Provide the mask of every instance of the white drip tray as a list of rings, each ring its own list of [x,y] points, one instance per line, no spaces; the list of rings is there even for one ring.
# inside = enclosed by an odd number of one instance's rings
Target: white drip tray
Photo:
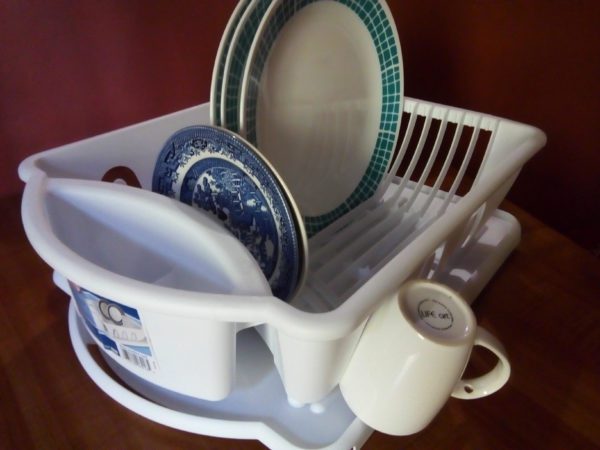
[[[239,439],[256,439],[273,449],[341,449],[360,448],[373,431],[353,415],[337,388],[320,403],[302,406],[291,405],[288,401],[270,352],[256,331],[252,329],[243,330],[238,336],[236,388],[226,400],[214,402],[192,398],[159,387],[126,370],[109,357],[103,357],[111,368],[133,391],[124,388],[113,374],[106,371],[94,358],[92,352],[98,352],[97,347],[78,317],[73,299],[69,309],[69,327],[73,348],[84,369],[90,377],[103,391],[120,404],[143,417],[170,427],[198,434]]]
[[[225,400],[214,402],[201,400],[175,393],[157,386],[128,371],[108,357],[104,358],[116,375],[105,370],[94,358],[93,352],[100,352],[77,315],[73,300],[69,312],[69,329],[74,350],[85,371],[100,388],[118,403],[144,417],[167,426],[197,434],[238,439],[257,439],[272,449],[337,449],[344,450],[361,447],[373,431],[353,415],[337,388],[321,402],[302,406],[289,402],[270,352],[254,328],[238,333],[237,346],[237,372],[235,389]],[[432,271],[436,279],[461,293],[471,303],[517,244],[520,238],[520,226],[514,217],[502,211],[496,211],[485,224],[477,238],[456,253],[447,263],[447,269]],[[129,386],[131,391],[120,384],[117,376]],[[431,274],[420,274],[425,277]]]

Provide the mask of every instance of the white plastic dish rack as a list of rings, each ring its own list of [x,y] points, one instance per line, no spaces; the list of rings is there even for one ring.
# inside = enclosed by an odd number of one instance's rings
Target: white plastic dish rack
[[[222,401],[207,401],[183,395],[159,387],[120,365],[105,352],[100,352],[94,339],[78,317],[74,299],[69,307],[69,330],[74,351],[86,373],[102,391],[124,407],[148,419],[173,428],[197,434],[238,439],[256,439],[272,449],[299,450],[355,450],[362,447],[374,430],[355,416],[346,403],[338,387],[321,401],[307,405],[299,405],[289,401],[280,376],[274,364],[272,355],[254,328],[250,328],[238,333],[236,344],[236,371],[234,390]],[[471,243],[455,257],[445,271],[436,271],[435,280],[451,287],[469,299],[473,299],[519,242],[521,230],[515,217],[497,209],[485,224],[477,240]],[[66,280],[55,272],[55,282],[70,294]],[[111,370],[99,363],[97,352],[103,357]]]
[[[218,400],[226,398],[234,388],[236,376],[236,334],[245,328],[256,328],[267,344],[288,398],[299,405],[321,401],[336,388],[369,315],[408,279],[415,277],[432,278],[452,284],[460,281],[464,257],[474,245],[488,245],[492,252],[484,267],[471,269],[468,285],[456,286],[469,301],[473,300],[518,241],[513,231],[498,241],[482,239],[501,202],[523,166],[545,143],[545,135],[537,128],[493,116],[418,100],[405,98],[399,152],[378,194],[310,239],[309,244],[309,272],[305,286],[290,305],[272,296],[226,296],[197,291],[185,293],[184,298],[161,298],[151,282],[137,284],[135,289],[114,290],[105,282],[80,269],[74,274],[54,258],[61,248],[50,249],[36,243],[37,211],[32,211],[46,179],[100,180],[107,171],[119,165],[132,169],[144,189],[150,190],[155,161],[162,145],[171,134],[185,126],[209,123],[209,105],[205,104],[31,156],[20,164],[19,175],[26,184],[22,207],[24,227],[36,251],[60,274],[56,278],[66,291],[61,275],[96,293],[138,309],[149,320],[148,331],[152,340],[152,325],[168,317],[174,325],[173,344],[177,345],[176,316],[198,322],[193,339],[210,345],[197,345],[191,375],[199,387],[192,395],[198,399]],[[177,392],[177,385],[157,376],[150,382]],[[149,380],[146,370],[124,364],[128,371]],[[101,270],[108,278],[112,277],[109,261]],[[85,258],[72,248],[64,248],[74,258]]]

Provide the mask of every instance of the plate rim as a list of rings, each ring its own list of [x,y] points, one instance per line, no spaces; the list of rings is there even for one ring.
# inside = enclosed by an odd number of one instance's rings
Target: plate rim
[[[369,190],[368,195],[362,194],[356,194],[356,190],[360,187],[367,174],[368,168],[372,161],[377,147],[377,142],[381,133],[381,129],[385,92],[382,84],[382,103],[380,109],[379,131],[372,150],[369,164],[359,182],[348,196],[334,208],[317,216],[304,216],[306,227],[311,237],[331,223],[343,216],[360,204],[376,195],[380,195],[383,191],[380,186],[386,183],[386,179],[393,175],[388,172],[394,166],[395,156],[395,150],[397,146],[400,132],[404,100],[404,88],[405,82],[403,70],[403,61],[399,36],[394,18],[385,0],[370,0],[382,8],[388,23],[388,27],[392,33],[396,50],[395,55],[398,59],[397,68],[399,79],[397,83],[398,87],[397,117],[393,138],[385,168],[378,173],[379,180],[374,188]],[[239,100],[238,117],[238,125],[239,133],[247,139],[247,98],[250,87],[250,72],[257,57],[257,48],[261,41],[266,28],[279,6],[283,4],[284,0],[273,0],[263,17],[255,34],[245,65]],[[301,8],[293,11],[290,18],[307,5],[327,0],[312,0]],[[332,0],[345,7],[351,8],[342,0]],[[363,19],[359,17],[361,21],[368,29],[368,25]],[[378,52],[377,56],[381,69],[382,65]],[[351,202],[356,204],[352,207],[347,205]],[[373,41],[373,37],[369,29],[369,35]],[[314,222],[320,222],[315,225],[311,225]],[[379,75],[383,77],[382,70]]]
[[[247,24],[250,18],[254,14],[260,14],[258,22],[259,25],[265,12],[260,13],[260,8],[264,7],[265,11],[270,5],[272,0],[250,0],[250,2],[240,18],[232,37],[225,61],[224,74],[221,86],[220,117],[221,122],[219,126],[226,128],[237,133],[239,126],[232,128],[227,119],[227,94],[229,89],[232,71],[231,71],[234,59],[238,53],[237,48],[239,44],[241,35],[246,29]],[[239,77],[239,84],[241,85],[243,72],[246,65],[249,53],[242,48],[242,57],[244,62]],[[259,26],[254,30],[247,31],[252,37],[251,43]],[[239,95],[234,102],[235,108],[239,108]],[[241,93],[241,86],[238,86],[239,89]],[[258,9],[259,13],[255,13]],[[235,116],[239,115],[236,112]]]
[[[220,109],[221,91],[222,82],[218,83],[226,76],[225,65],[228,51],[232,41],[233,36],[241,18],[247,8],[250,4],[252,0],[240,0],[235,7],[229,18],[221,37],[214,62],[211,80],[211,85],[209,97],[210,107],[209,113],[210,117],[210,123],[217,126],[220,125],[220,114],[218,114]]]

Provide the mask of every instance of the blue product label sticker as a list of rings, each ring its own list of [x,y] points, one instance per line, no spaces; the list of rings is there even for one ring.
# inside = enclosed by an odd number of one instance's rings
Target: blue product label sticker
[[[96,340],[105,350],[139,368],[149,371],[156,371],[158,366],[153,354],[148,336],[143,326],[139,313],[136,309],[105,298],[91,292],[70,281],[70,287],[77,306],[77,309],[87,328]]]

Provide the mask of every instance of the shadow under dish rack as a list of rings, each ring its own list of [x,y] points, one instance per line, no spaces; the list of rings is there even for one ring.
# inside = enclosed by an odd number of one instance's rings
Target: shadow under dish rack
[[[255,327],[269,347],[288,398],[300,404],[319,402],[337,386],[367,320],[377,306],[395,294],[401,285],[410,278],[419,277],[461,283],[460,264],[472,245],[489,245],[492,261],[487,268],[472,268],[463,284],[463,295],[472,301],[518,241],[518,235],[502,248],[491,236],[482,240],[497,209],[523,166],[545,143],[545,135],[534,127],[477,112],[406,98],[398,151],[390,172],[375,196],[309,239],[309,268],[305,286],[291,304],[269,297],[242,297],[220,303],[211,294],[198,292],[196,305],[185,312],[189,318],[212,324],[199,331],[198,337],[216,345],[202,347],[196,356],[207,373],[199,376],[199,397],[213,400],[227,397],[235,382],[235,334],[244,329]],[[174,132],[186,126],[209,123],[209,107],[205,104],[35,155],[22,162],[18,174],[26,182],[36,177],[100,180],[106,172],[117,166],[131,168],[143,188],[150,189],[154,163],[161,144]],[[70,290],[58,273],[55,280],[66,291]],[[156,313],[169,314],[167,306],[153,307]]]

